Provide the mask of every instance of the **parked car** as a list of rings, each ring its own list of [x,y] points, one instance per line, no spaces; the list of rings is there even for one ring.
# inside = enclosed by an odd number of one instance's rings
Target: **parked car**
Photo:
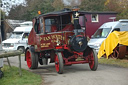
[[[28,36],[32,28],[32,26],[26,26],[24,27],[16,27],[14,31],[13,30],[12,34],[9,39],[5,40],[2,42],[2,46],[3,50],[9,51],[10,50],[21,50],[23,53],[24,51],[28,46]]]
[[[109,22],[105,23],[101,26],[100,27],[94,34],[94,36],[93,34],[88,44],[89,46],[90,47],[96,50],[97,54],[98,53],[100,46],[102,43],[107,37],[111,32],[116,31],[128,31],[128,19],[121,19],[121,20],[113,22]]]

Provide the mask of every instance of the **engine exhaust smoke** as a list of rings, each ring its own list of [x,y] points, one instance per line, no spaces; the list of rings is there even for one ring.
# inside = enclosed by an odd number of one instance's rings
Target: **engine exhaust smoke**
[[[62,0],[63,4],[66,6],[77,6],[81,5],[81,1],[83,0]]]

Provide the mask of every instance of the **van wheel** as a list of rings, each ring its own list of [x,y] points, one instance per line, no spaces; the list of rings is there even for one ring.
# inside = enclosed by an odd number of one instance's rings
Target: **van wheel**
[[[18,47],[18,51],[19,49],[23,54],[25,50],[24,47]]]

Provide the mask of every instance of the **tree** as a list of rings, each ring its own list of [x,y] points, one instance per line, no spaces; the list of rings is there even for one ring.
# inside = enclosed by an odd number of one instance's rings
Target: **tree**
[[[88,11],[103,11],[104,9],[104,4],[106,0],[82,0],[82,4],[80,6],[81,10]]]
[[[118,1],[120,0],[107,0],[105,3],[105,8],[106,6],[105,10],[114,11],[119,12],[120,9]]]
[[[38,16],[38,11],[42,11],[40,12],[45,13],[52,11],[54,11],[54,8],[52,6],[53,0],[27,0],[27,4],[26,7],[25,7],[21,5],[17,6],[18,7],[13,7],[9,13],[9,17],[15,19],[13,18],[18,19],[32,20],[32,18],[35,18],[33,17]]]
[[[21,19],[21,20],[26,18],[22,16],[24,15],[26,11],[26,7],[21,5],[20,5],[16,7],[14,6],[11,8],[9,13],[8,18],[13,19]]]
[[[65,6],[62,1],[64,0],[26,0],[27,5],[26,6],[20,5],[12,8],[10,12],[9,13],[9,18],[15,19],[19,19],[32,20],[32,18],[35,18],[33,17],[38,16],[38,13],[36,12],[41,11],[42,13],[46,13],[48,12],[61,10],[65,8],[71,8],[74,6]],[[79,6],[80,10],[85,11],[114,11],[119,13],[118,16],[118,18],[125,18],[127,17],[128,5],[128,1],[126,0],[79,0],[82,1],[81,5]],[[68,0],[69,2],[72,0]],[[71,4],[73,4],[72,2]]]
[[[20,0],[22,1],[16,0],[1,0],[2,6],[3,11],[7,13],[5,14],[8,15],[10,10],[12,7],[21,5],[24,6],[26,5],[25,0]]]
[[[61,10],[65,8],[64,5],[61,0],[54,0],[53,4],[52,2],[52,6],[53,6],[55,10]]]
[[[124,18],[124,19],[128,18],[128,0],[106,0],[105,5],[106,9],[104,10],[114,11],[118,12],[117,20],[118,19]]]
[[[79,0],[82,1],[81,5],[79,6],[80,10],[89,11],[103,11],[104,9],[104,4],[106,0]],[[64,8],[72,8],[73,6],[72,2],[71,5],[72,6],[64,6],[63,2],[61,1],[63,0],[54,0],[53,5],[54,9],[56,10],[60,10]]]
[[[6,37],[5,33],[4,24],[5,16],[5,12],[3,12],[0,8],[0,14],[1,12],[0,19],[0,30],[1,32],[2,40],[5,40],[6,39],[5,35]]]

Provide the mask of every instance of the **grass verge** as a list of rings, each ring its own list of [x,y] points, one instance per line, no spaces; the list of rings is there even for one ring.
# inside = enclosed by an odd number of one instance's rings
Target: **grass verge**
[[[128,68],[128,60],[124,59],[111,59],[113,58],[108,59],[104,58],[100,58],[99,60],[98,58],[98,62],[101,64],[105,64],[118,66]]]
[[[5,66],[2,68],[3,73],[4,71],[4,76],[1,80],[0,78],[0,85],[40,85],[42,83],[42,79],[40,75],[35,74],[26,70],[22,69],[22,77],[19,76],[19,68],[11,66],[13,67],[11,68],[10,69],[7,65],[3,65]]]

